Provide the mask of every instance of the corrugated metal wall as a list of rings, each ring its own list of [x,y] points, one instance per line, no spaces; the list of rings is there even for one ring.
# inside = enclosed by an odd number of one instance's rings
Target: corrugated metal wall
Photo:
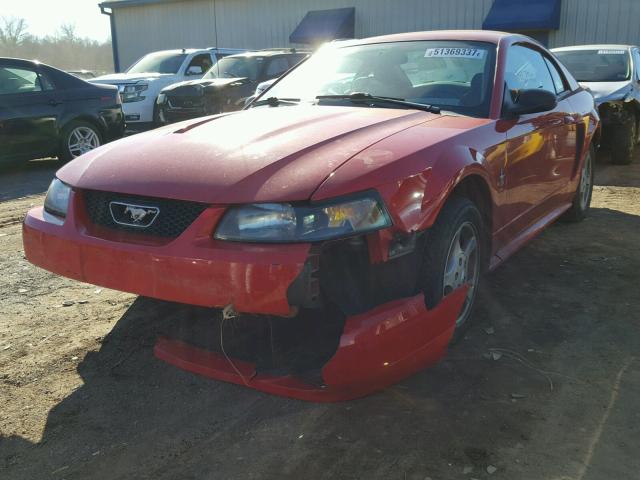
[[[133,7],[121,7],[114,9],[121,67],[126,68],[138,58],[148,52],[162,49],[215,46],[253,49],[289,46],[288,37],[309,10],[356,7],[356,36],[360,38],[381,34],[410,31],[456,28],[479,28],[491,5],[493,0],[326,0],[320,2],[312,0],[191,0]],[[214,11],[218,19],[214,23]]]
[[[640,0],[562,0],[562,6],[560,26],[559,30],[550,33],[550,47],[581,44],[601,43],[640,44]]]
[[[125,68],[142,55],[151,51],[171,48],[219,46],[252,49],[289,46],[288,37],[309,10],[349,7],[356,7],[356,36],[360,38],[376,35],[410,31],[445,29],[479,29],[494,0],[324,0],[320,2],[312,0],[186,0],[133,7],[114,8],[121,66]],[[563,0],[560,29],[551,33],[549,38],[550,46],[592,43],[640,43],[640,0]]]

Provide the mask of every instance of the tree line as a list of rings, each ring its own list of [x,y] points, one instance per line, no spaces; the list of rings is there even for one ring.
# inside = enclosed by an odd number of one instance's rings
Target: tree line
[[[11,57],[29,59],[35,59],[63,70],[78,70],[85,69],[101,73],[113,71],[113,63],[111,41],[100,42],[92,39],[79,37],[73,24],[65,24],[61,25],[55,35],[50,35],[42,37],[31,35],[28,30],[28,25],[24,18],[10,17],[0,17],[0,57]]]

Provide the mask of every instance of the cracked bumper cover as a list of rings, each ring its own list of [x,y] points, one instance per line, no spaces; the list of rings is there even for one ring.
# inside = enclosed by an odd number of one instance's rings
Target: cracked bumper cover
[[[437,362],[445,353],[455,328],[455,321],[461,309],[468,290],[466,286],[458,289],[444,299],[432,310],[426,310],[423,294],[390,302],[362,314],[348,317],[336,352],[322,369],[323,386],[319,387],[307,384],[294,376],[270,376],[258,374],[252,363],[226,358],[220,354],[193,346],[178,340],[160,337],[154,348],[154,354],[159,358],[179,368],[211,378],[249,387],[264,392],[307,401],[326,402],[344,401],[361,397],[383,389]]]
[[[119,242],[95,236],[87,229],[78,201],[72,192],[69,215],[63,225],[51,222],[41,207],[30,209],[23,223],[23,239],[25,255],[30,262],[55,273],[88,283],[160,299],[209,307],[221,307],[231,304],[240,312],[286,316],[292,312],[286,295],[288,288],[304,269],[310,249],[309,245],[247,245],[212,240],[210,233],[224,210],[210,207],[180,237],[163,245],[148,245]],[[160,337],[153,351],[157,357],[180,368],[215,379],[247,386],[269,393],[311,401],[341,401],[360,397],[382,389],[438,361],[445,353],[466,295],[466,286],[445,297],[433,310],[427,310],[422,294],[385,303],[363,313],[347,317],[337,350],[322,369],[323,386],[308,385],[294,376],[268,376],[257,373],[255,365],[238,360],[228,359],[216,353],[198,348],[177,340]]]

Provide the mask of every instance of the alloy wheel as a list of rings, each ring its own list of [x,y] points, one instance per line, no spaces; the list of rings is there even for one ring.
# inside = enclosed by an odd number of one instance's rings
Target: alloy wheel
[[[444,271],[443,284],[443,296],[446,296],[458,288],[466,284],[469,288],[466,299],[460,314],[456,322],[456,326],[462,325],[466,320],[469,315],[474,300],[476,288],[478,283],[480,266],[480,258],[478,244],[478,235],[476,227],[470,222],[464,222],[458,229],[453,237],[449,247]]]
[[[74,128],[69,135],[67,142],[68,150],[72,158],[76,158],[83,154],[100,146],[100,140],[97,133],[89,127],[83,126],[79,126]]]
[[[580,202],[580,208],[584,211],[588,206],[591,191],[592,175],[592,163],[591,154],[588,154],[585,159],[582,171],[579,190]]]

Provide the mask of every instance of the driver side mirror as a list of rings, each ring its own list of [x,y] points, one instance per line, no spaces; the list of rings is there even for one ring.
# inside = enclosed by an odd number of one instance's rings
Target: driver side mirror
[[[189,66],[185,74],[190,76],[197,75],[202,75],[204,74],[203,69],[201,66],[194,65],[190,66]]]
[[[549,91],[541,89],[524,89],[520,90],[506,90],[506,100],[505,111],[513,115],[519,115],[543,112],[550,111],[556,108],[557,104],[557,99],[555,94]]]

